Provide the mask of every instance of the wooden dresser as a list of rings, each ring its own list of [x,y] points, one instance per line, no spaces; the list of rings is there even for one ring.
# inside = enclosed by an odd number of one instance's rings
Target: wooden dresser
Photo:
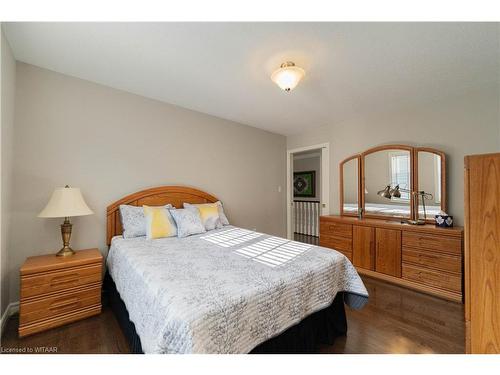
[[[466,352],[475,354],[486,353],[500,353],[500,153],[493,154],[466,156],[465,161],[465,260],[465,288]]]
[[[19,336],[22,337],[101,313],[101,289],[103,258],[98,249],[77,250],[75,255],[67,257],[57,257],[53,254],[27,258],[20,270],[20,303]]]
[[[463,229],[459,227],[449,228],[440,228],[430,224],[416,226],[383,219],[362,219],[346,216],[320,216],[320,246],[328,247],[341,252],[348,257],[360,273],[454,301],[462,302],[463,296],[462,276],[463,264]]]

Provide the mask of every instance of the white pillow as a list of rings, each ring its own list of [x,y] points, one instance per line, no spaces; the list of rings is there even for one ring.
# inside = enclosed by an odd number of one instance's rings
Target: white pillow
[[[121,219],[123,230],[122,234],[124,238],[131,238],[143,236],[146,236],[146,218],[144,214],[143,206],[121,205],[119,207]],[[170,204],[160,207],[164,207],[168,209],[172,209],[174,207]]]
[[[169,211],[175,222],[177,227],[177,234],[180,238],[189,236],[190,235],[202,233],[206,232],[205,228],[202,222],[199,214],[193,210],[189,209],[170,209]]]

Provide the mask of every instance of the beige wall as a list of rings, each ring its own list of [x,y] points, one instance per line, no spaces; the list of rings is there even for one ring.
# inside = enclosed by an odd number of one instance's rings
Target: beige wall
[[[498,141],[499,107],[499,87],[494,81],[492,86],[453,97],[445,101],[430,103],[425,107],[403,109],[389,113],[360,117],[339,123],[321,127],[304,133],[287,137],[287,148],[291,149],[330,141],[331,168],[333,172],[330,174],[331,214],[339,214],[338,166],[340,161],[353,154],[378,145],[394,143],[428,146],[443,150],[447,154],[448,212],[455,216],[457,225],[463,225],[463,159],[465,155],[478,153],[497,152],[500,148]]]
[[[1,227],[0,237],[1,253],[0,281],[1,285],[0,291],[1,297],[0,315],[3,314],[9,302],[9,288],[8,249],[10,234],[9,230],[12,174],[13,150],[14,109],[15,89],[16,64],[9,45],[2,31],[1,34],[1,72],[0,77],[1,85],[1,130],[0,134],[1,142],[1,215],[0,217]]]
[[[75,249],[97,246],[105,253],[105,210],[107,205],[125,195],[147,187],[173,184],[194,186],[213,194],[223,200],[230,221],[236,225],[278,235],[285,235],[285,195],[278,192],[278,186],[285,186],[286,158],[286,137],[257,129],[63,75],[22,63],[18,63],[15,123],[15,167],[12,231],[12,246],[9,252],[9,267],[12,272],[11,283],[11,300],[18,299],[18,279],[15,271],[27,256],[56,251],[61,245],[59,230],[60,219],[42,219],[35,217],[47,202],[54,187],[66,185],[80,187],[88,204],[96,215],[74,218],[72,245]]]

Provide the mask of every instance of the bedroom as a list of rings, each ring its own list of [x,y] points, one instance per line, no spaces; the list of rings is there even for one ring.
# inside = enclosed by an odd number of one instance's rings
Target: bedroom
[[[4,19],[2,23],[2,237],[1,280],[2,354],[41,351],[78,354],[151,353],[216,353],[441,354],[496,353],[500,352],[498,260],[500,256],[497,171],[500,146],[500,28],[497,22],[139,22],[26,22]],[[488,294],[470,292],[485,288]]]

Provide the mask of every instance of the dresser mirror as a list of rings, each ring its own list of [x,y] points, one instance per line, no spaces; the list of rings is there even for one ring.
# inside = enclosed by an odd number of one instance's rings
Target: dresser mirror
[[[340,207],[341,215],[357,216],[361,213],[364,217],[399,219],[404,220],[412,224],[422,224],[433,221],[435,215],[441,211],[446,211],[445,166],[445,153],[431,148],[417,147],[405,145],[386,145],[373,148],[352,156],[346,159],[340,163]]]
[[[411,149],[392,147],[388,148],[383,147],[364,154],[364,212],[366,216],[374,215],[381,216],[399,217],[409,219],[411,214],[411,204],[410,200],[411,190],[411,170],[412,154]],[[400,192],[396,195],[396,189]]]
[[[445,188],[444,184],[445,180],[444,176],[445,172],[444,155],[442,152],[436,150],[423,148],[416,148],[416,161],[418,173],[416,177],[416,184],[418,187],[417,191],[423,191],[429,194],[424,201],[425,207],[420,198],[418,208],[420,217],[425,217],[425,219],[434,219],[435,215],[439,213],[445,205],[443,204],[444,196],[442,193]]]
[[[358,215],[358,211],[360,206],[359,189],[360,180],[359,175],[360,163],[361,163],[359,155],[355,155],[340,162],[340,177],[341,183],[340,188],[341,204],[341,208],[345,214],[354,215]]]

